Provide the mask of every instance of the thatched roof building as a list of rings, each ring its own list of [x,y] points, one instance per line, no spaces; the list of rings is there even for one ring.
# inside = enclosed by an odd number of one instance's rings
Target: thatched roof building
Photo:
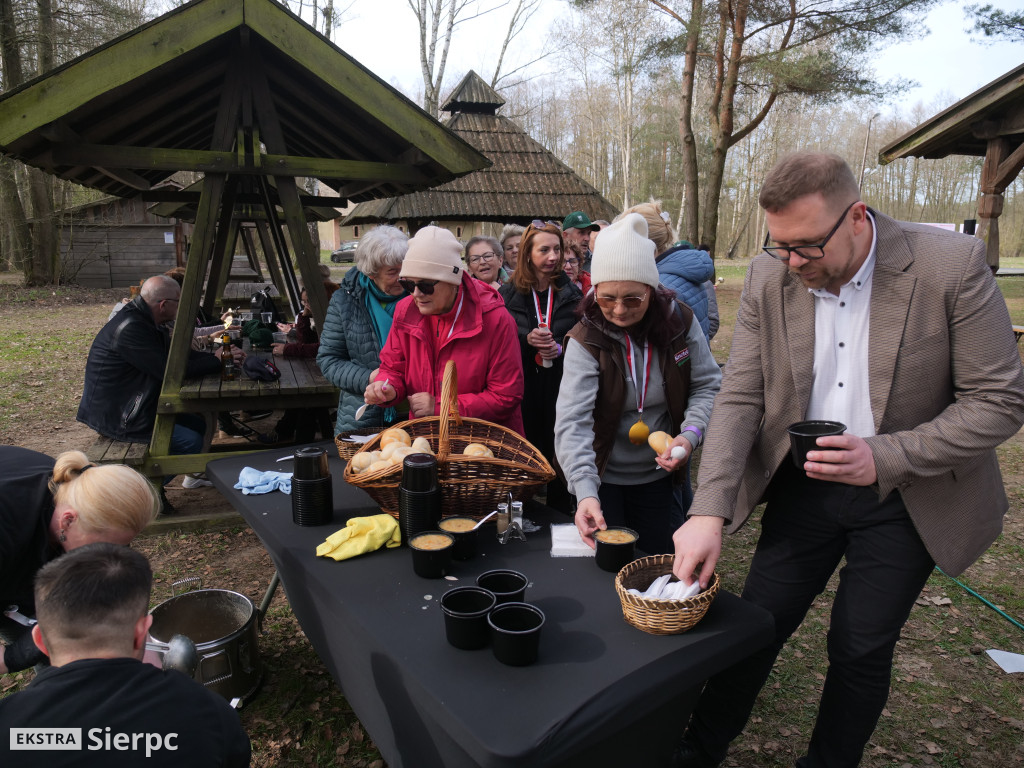
[[[444,125],[491,160],[492,165],[428,190],[358,204],[341,222],[342,227],[365,224],[406,222],[410,233],[431,222],[484,222],[528,224],[533,219],[561,219],[572,211],[583,210],[593,219],[612,219],[619,211],[591,185],[509,119],[496,113],[506,101],[471,70],[454,90],[442,108],[452,114]]]

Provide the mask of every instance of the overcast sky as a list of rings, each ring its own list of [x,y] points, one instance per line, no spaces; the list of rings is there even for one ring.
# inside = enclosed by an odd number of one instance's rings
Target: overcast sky
[[[876,62],[876,74],[883,79],[897,75],[920,83],[897,104],[889,105],[884,110],[907,107],[919,102],[929,105],[940,99],[943,107],[963,98],[1008,70],[1024,62],[1024,44],[985,45],[971,39],[979,37],[965,31],[972,25],[965,19],[960,2],[949,2],[933,10],[923,23],[931,32],[921,40],[900,43],[881,53]],[[418,57],[417,24],[406,0],[357,0],[336,37],[339,46],[384,80],[415,99],[422,88]],[[499,12],[465,24],[456,33],[448,63],[448,72],[454,75],[473,67],[487,80],[492,74],[507,23],[507,14]],[[566,0],[543,0],[540,12],[530,24],[530,38],[518,42],[523,49],[531,49],[540,44],[552,22],[569,11]],[[1019,0],[994,0],[993,5],[1010,10],[1019,7]],[[513,59],[525,51],[511,52]]]

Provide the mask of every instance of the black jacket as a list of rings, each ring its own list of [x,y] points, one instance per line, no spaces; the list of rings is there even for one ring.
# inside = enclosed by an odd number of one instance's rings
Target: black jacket
[[[131,658],[83,659],[40,671],[25,689],[0,701],[0,724],[5,736],[0,742],[0,763],[7,768],[45,766],[103,767],[128,766],[210,768],[241,768],[250,765],[251,746],[237,714],[221,697],[177,671],[159,669]],[[11,728],[81,728],[77,751],[30,751],[10,750],[7,734]],[[119,746],[113,746],[116,734],[153,734],[147,737],[122,739]],[[156,734],[161,737],[157,747]]]
[[[76,420],[84,423],[105,437],[128,441],[149,441],[155,420],[158,398],[168,357],[170,338],[166,328],[156,325],[151,311],[141,297],[136,297],[112,318],[98,333],[90,349],[87,361],[83,393]],[[190,350],[185,377],[201,375],[219,370],[220,362],[214,354]]]
[[[526,436],[550,461],[554,461],[554,434],[555,408],[563,367],[563,357],[554,358],[552,367],[546,369],[536,363],[536,350],[527,342],[527,335],[539,325],[532,292],[521,294],[510,281],[498,289],[509,312],[516,321],[524,372],[524,394],[521,408]],[[576,324],[575,310],[582,298],[582,292],[563,274],[559,274],[553,282],[559,287],[554,296],[550,329],[556,342],[564,346],[566,333]],[[542,301],[542,311],[546,309],[546,293]]]

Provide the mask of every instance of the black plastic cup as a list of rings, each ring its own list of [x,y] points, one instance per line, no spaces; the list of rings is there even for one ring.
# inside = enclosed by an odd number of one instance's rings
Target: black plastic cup
[[[295,450],[293,458],[293,479],[306,480],[316,480],[329,476],[327,452],[324,448],[306,447]]]
[[[450,534],[435,530],[417,534],[409,540],[409,547],[412,552],[413,568],[415,573],[423,578],[435,579],[444,577],[450,569],[454,539]],[[433,547],[432,544],[439,543],[439,539],[445,540],[442,546]]]
[[[606,530],[595,532],[594,537],[596,545],[595,563],[603,570],[616,573],[637,557],[635,553],[638,536],[637,531],[624,527],[610,527]]]
[[[501,569],[486,571],[478,576],[476,582],[477,586],[481,587],[495,594],[498,604],[523,601],[528,580],[524,574],[513,570]]]
[[[442,513],[441,495],[439,487],[426,491],[411,491],[400,487],[398,493],[399,519],[399,527],[403,543],[408,543],[411,538],[420,532],[437,530]]]
[[[798,469],[803,470],[808,451],[820,449],[816,442],[818,437],[844,434],[846,426],[840,422],[830,421],[818,421],[812,420],[794,423],[788,427],[791,444],[791,456]]]
[[[446,637],[450,645],[463,650],[473,650],[482,648],[487,644],[489,637],[488,613],[496,606],[496,599],[493,593],[479,587],[465,586],[451,589],[443,595],[440,602],[444,618]]]
[[[400,487],[413,492],[428,492],[437,488],[437,461],[435,456],[428,454],[416,453],[405,457],[403,461],[403,469]]]
[[[453,535],[455,542],[453,553],[453,558],[461,561],[470,560],[477,552],[477,530],[475,530],[476,520],[470,517],[452,516],[441,520],[437,525],[441,530]]]
[[[293,522],[302,526],[314,526],[327,524],[333,520],[333,494],[332,479],[329,475],[326,477],[312,480],[292,479],[291,494]]]
[[[495,658],[506,665],[517,666],[524,666],[534,663],[538,658],[541,630],[545,621],[545,617],[542,611],[534,605],[521,602],[512,602],[496,606],[488,615],[491,645]]]

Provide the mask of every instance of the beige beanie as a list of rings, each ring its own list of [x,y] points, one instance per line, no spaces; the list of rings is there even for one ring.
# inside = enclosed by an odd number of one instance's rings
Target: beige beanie
[[[440,281],[456,285],[461,283],[463,267],[461,256],[462,249],[457,239],[449,230],[433,226],[428,226],[419,230],[408,242],[408,248],[401,267],[400,278],[415,278]]]
[[[635,281],[657,289],[660,279],[655,260],[655,245],[648,237],[648,226],[644,217],[636,213],[630,213],[602,230],[596,240],[592,257],[591,272],[591,281],[593,285],[611,281]]]

